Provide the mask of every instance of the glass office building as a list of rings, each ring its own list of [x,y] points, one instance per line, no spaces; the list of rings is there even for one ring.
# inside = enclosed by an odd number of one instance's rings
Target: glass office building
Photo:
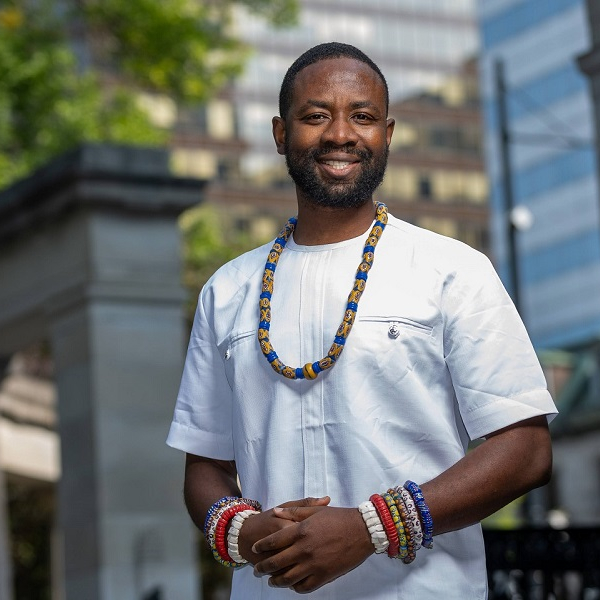
[[[492,246],[498,269],[507,286],[511,287],[510,248],[515,248],[521,311],[536,348],[569,347],[576,348],[590,343],[600,335],[600,221],[592,103],[587,79],[578,69],[577,58],[590,48],[590,37],[584,0],[479,0],[478,8],[482,49],[480,70],[485,119],[487,166],[491,184]],[[507,231],[507,200],[498,111],[502,98],[506,103],[508,141],[506,145],[514,206],[519,208],[521,217],[512,246]],[[503,64],[505,90],[502,94],[496,75],[499,60]]]

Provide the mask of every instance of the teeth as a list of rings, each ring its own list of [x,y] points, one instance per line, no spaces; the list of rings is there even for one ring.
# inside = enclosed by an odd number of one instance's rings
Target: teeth
[[[349,165],[351,163],[348,161],[338,161],[330,160],[328,161],[324,161],[324,164],[326,164],[334,168],[335,169],[339,169],[339,170],[343,169]]]

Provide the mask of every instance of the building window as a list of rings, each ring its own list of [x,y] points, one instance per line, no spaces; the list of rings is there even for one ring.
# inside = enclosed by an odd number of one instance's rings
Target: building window
[[[423,199],[429,200],[432,199],[432,188],[430,176],[426,174],[419,175],[419,187],[418,185],[419,192],[419,196]]]

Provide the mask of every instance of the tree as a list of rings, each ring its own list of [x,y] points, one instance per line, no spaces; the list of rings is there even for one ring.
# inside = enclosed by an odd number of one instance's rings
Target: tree
[[[166,135],[151,125],[148,116],[137,106],[133,94],[118,86],[108,94],[103,92],[97,74],[90,70],[81,72],[55,16],[47,5],[33,3],[21,6],[15,2],[0,11],[0,187],[5,186],[47,160],[84,140],[90,141],[109,140],[117,142],[134,141],[147,144],[156,144],[166,140]]]
[[[137,100],[139,92],[166,94],[181,103],[204,102],[241,71],[250,51],[231,31],[233,11],[242,7],[276,25],[293,24],[298,13],[298,0],[3,0],[0,4],[0,190],[56,155],[83,141],[110,141],[152,145],[166,143],[169,132],[156,128]],[[198,283],[207,269],[202,262],[208,256],[222,262],[242,247],[236,242],[228,242],[205,235],[212,218],[188,219],[188,267],[197,270],[187,276]],[[10,571],[5,544],[1,538],[7,528],[4,511],[0,510],[0,597],[10,598]],[[3,482],[0,476],[0,506],[5,503]],[[205,253],[206,247],[212,247],[212,253]],[[196,233],[201,241],[193,241]]]
[[[0,9],[0,189],[54,156],[83,141],[111,141],[153,145],[167,142],[168,133],[152,124],[148,115],[136,100],[140,91],[165,94],[180,102],[204,102],[241,71],[250,50],[230,32],[233,11],[241,6],[277,25],[292,24],[299,8],[296,0],[64,0],[5,0]]]
[[[268,239],[260,239],[255,236],[234,232],[230,224],[223,222],[223,214],[218,212],[213,206],[203,205],[186,211],[180,218],[179,223],[183,239],[184,283],[185,287],[193,292],[188,300],[186,311],[190,324],[193,319],[197,301],[197,293],[211,276],[220,266],[252,248],[266,242]]]

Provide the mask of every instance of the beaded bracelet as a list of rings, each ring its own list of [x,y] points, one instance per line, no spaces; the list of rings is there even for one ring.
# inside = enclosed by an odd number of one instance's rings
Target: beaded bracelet
[[[232,567],[236,567],[241,566],[246,563],[241,563],[232,559],[228,552],[226,537],[227,526],[237,513],[247,510],[258,512],[261,510],[260,503],[254,500],[236,497],[225,497],[220,499],[211,506],[206,516],[204,531],[207,542],[212,553],[215,559],[225,566]]]
[[[373,494],[369,499],[373,504],[381,520],[389,542],[387,553],[390,558],[395,558],[399,552],[399,544],[398,533],[389,510],[385,501],[380,494]]]
[[[239,551],[239,536],[241,528],[247,518],[252,515],[258,514],[258,511],[251,509],[247,509],[235,514],[231,520],[231,524],[227,538],[227,552],[228,554],[234,562],[240,565],[246,564],[248,561],[242,557]]]
[[[233,506],[242,503],[247,504],[249,507],[259,511],[261,510],[261,505],[257,501],[245,498],[231,496],[227,496],[218,500],[210,507],[205,520],[203,532],[207,538],[207,540],[211,533],[214,533],[214,529],[221,513],[230,506]]]
[[[423,529],[423,539],[422,544],[425,548],[432,549],[433,547],[433,521],[428,507],[421,490],[417,484],[409,480],[405,482],[404,486],[410,493],[416,505],[421,518]]]
[[[210,544],[212,553],[216,560],[225,566],[232,567],[242,566],[243,563],[237,563],[231,558],[228,552],[226,538],[226,533],[227,527],[232,518],[239,512],[246,510],[251,510],[251,507],[242,503],[229,507],[224,511],[216,525],[214,533],[214,538]]]
[[[410,523],[405,505],[400,495],[397,490],[393,488],[387,491],[392,497],[400,514],[400,517],[404,525],[407,545],[407,554],[402,559],[405,564],[410,564],[416,557],[416,551],[414,545],[414,533]]]
[[[370,535],[371,541],[375,548],[375,553],[378,554],[385,552],[390,545],[381,520],[372,502],[370,501],[366,501],[359,505],[358,509],[366,525]]]
[[[394,499],[389,491],[381,495],[383,498],[391,514],[393,522],[398,534],[399,544],[399,551],[396,558],[403,559],[408,555],[408,548],[404,525],[401,519],[399,511]]]
[[[209,523],[219,509],[230,504],[233,501],[237,501],[241,498],[234,496],[226,496],[216,501],[209,509],[206,516],[202,530],[203,534],[206,535],[207,530],[209,526]]]
[[[421,523],[417,508],[411,495],[404,487],[400,486],[395,488],[403,502],[407,513],[407,517],[405,523],[410,527],[414,545],[414,552],[418,551],[422,547],[423,533]]]

